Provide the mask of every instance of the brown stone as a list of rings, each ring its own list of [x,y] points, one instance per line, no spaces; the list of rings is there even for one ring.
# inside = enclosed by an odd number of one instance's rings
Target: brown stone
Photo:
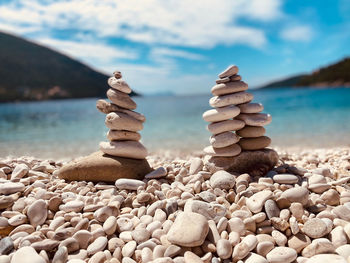
[[[113,89],[109,89],[107,92],[107,97],[115,104],[120,107],[127,109],[132,110],[136,109],[137,105],[136,104],[131,98],[129,95],[119,91]]]
[[[252,138],[259,137],[264,135],[266,131],[264,127],[248,126],[246,126],[242,129],[237,131],[236,134],[240,136],[241,137],[248,138]]]
[[[142,138],[141,137],[140,133],[123,130],[109,130],[107,134],[107,138],[111,141],[118,140],[131,140],[138,141]]]
[[[225,95],[247,90],[248,89],[248,85],[245,82],[241,81],[237,81],[233,82],[230,82],[218,84],[212,87],[211,92],[214,96]]]
[[[269,137],[265,136],[260,136],[262,137],[252,138],[243,138],[238,142],[242,149],[243,150],[257,150],[265,148],[269,146],[271,142],[271,140]]]
[[[213,173],[219,170],[225,170],[232,173],[237,173],[241,174],[246,173],[250,174],[252,176],[261,176],[266,174],[270,170],[277,164],[279,158],[277,152],[271,149],[261,149],[263,150],[251,151],[245,151],[241,152],[238,156],[232,157],[223,157],[207,156],[204,158],[204,162],[209,171]]]
[[[63,166],[59,171],[59,178],[71,181],[75,180],[79,181],[106,182],[114,182],[118,179],[122,178],[139,179],[143,179],[145,175],[152,171],[146,159],[133,159],[110,156],[99,151],[77,160],[75,160]]]

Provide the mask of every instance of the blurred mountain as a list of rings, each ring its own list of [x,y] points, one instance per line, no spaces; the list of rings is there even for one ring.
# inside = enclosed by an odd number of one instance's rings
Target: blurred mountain
[[[107,82],[108,76],[100,73],[90,68],[82,63],[48,48],[36,44],[19,37],[0,32],[0,102],[20,101],[29,100],[40,100],[70,98],[105,97],[108,86]],[[130,95],[138,95],[135,92]]]
[[[350,87],[350,58],[344,58],[344,59],[336,63],[319,69],[310,74],[303,74],[284,79],[284,80],[274,82],[260,88],[292,87],[303,87],[307,86],[318,87]]]

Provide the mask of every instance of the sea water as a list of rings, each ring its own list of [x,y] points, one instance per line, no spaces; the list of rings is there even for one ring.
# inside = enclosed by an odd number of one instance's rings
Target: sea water
[[[28,155],[43,158],[69,158],[85,155],[98,150],[98,143],[106,139],[105,135],[107,131],[104,122],[105,115],[96,110],[96,98],[90,99],[75,99],[52,101],[13,103],[0,104],[0,157]],[[274,146],[283,148],[294,147],[317,148],[350,146],[350,89],[344,88],[331,89],[291,88],[277,88],[279,89],[256,90],[251,91],[254,95],[254,102],[262,102],[265,108],[264,112],[272,114],[272,123],[266,126],[267,135],[271,137]],[[147,119],[141,132],[144,145],[152,152],[167,150],[186,152],[192,152],[197,151],[208,145],[210,133],[206,129],[207,124],[202,118],[203,112],[211,108],[208,103],[211,94],[204,95],[178,96],[155,96],[133,97],[138,106],[136,111],[143,113]]]

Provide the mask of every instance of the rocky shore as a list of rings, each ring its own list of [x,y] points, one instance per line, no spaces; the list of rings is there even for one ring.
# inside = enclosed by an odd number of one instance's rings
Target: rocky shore
[[[210,172],[204,167],[202,155],[182,156],[167,154],[148,156],[147,160],[155,170],[147,175],[144,180],[120,179],[113,184],[67,181],[58,178],[57,171],[64,164],[50,160],[40,160],[30,157],[0,159],[0,263],[91,262],[120,262],[124,263],[143,262],[214,262],[245,262],[249,263],[306,262],[350,262],[350,148],[345,148],[334,149],[291,151],[278,150],[280,158],[278,165],[263,177],[241,174],[233,175],[224,171]]]

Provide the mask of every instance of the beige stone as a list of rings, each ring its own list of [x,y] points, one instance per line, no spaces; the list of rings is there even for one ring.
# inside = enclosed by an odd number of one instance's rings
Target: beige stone
[[[241,113],[235,118],[244,121],[246,125],[253,126],[257,126],[261,127],[269,124],[272,120],[272,118],[270,114],[258,113],[247,114]]]
[[[288,243],[288,247],[290,247],[294,249],[298,253],[300,253],[304,248],[310,244],[311,244],[311,242],[310,238],[306,235],[301,233],[297,233],[289,238]]]
[[[266,255],[266,257],[269,263],[289,263],[294,261],[297,257],[297,253],[294,249],[287,247],[277,247],[273,249]]]
[[[230,77],[237,74],[239,69],[238,68],[238,67],[234,65],[231,65],[227,67],[224,71],[219,74],[220,79],[221,78]]]
[[[45,259],[37,254],[37,253],[34,248],[33,248],[29,246],[24,246],[26,247],[22,247],[15,252],[12,257],[11,262],[12,263],[46,263]]]
[[[216,134],[217,134],[229,131],[235,131],[243,128],[245,124],[244,123],[243,121],[237,120],[227,120],[223,121],[210,123],[207,127],[210,132],[215,135]]]
[[[110,87],[119,91],[128,94],[130,94],[132,90],[131,89],[127,83],[124,80],[115,78],[116,77],[110,77],[107,81]]]
[[[145,122],[146,119],[144,115],[140,113],[126,109],[120,107],[112,103],[108,102],[105,100],[104,100],[101,99],[96,102],[96,106],[99,111],[106,114],[113,112],[121,112],[126,114],[142,122]]]
[[[136,141],[114,141],[110,142],[101,142],[100,145],[100,150],[106,154],[120,157],[138,159],[144,159],[147,155],[147,150],[140,142]]]
[[[253,96],[251,93],[245,92],[237,92],[239,93],[227,94],[229,95],[216,96],[212,97],[209,101],[209,104],[213,107],[222,107],[230,105],[236,105],[246,103],[251,101],[252,99],[253,101]]]
[[[109,130],[107,134],[107,136],[108,140],[112,141],[117,140],[121,141],[128,140],[138,141],[141,139],[141,135],[137,132],[133,132],[124,130]]]
[[[282,193],[281,198],[285,198],[287,200],[291,203],[296,202],[300,203],[304,206],[308,203],[309,197],[309,192],[306,188],[302,187],[298,187],[294,188],[288,189]]]
[[[105,119],[105,123],[108,128],[112,130],[125,130],[135,132],[139,131],[143,129],[143,125],[142,122],[126,114],[122,113],[110,112],[112,113],[107,114]]]
[[[238,107],[233,105],[229,105],[229,106],[218,108],[212,109],[207,111],[203,113],[203,119],[208,122],[216,122],[231,119],[237,116],[240,112],[239,108]]]
[[[228,132],[224,132],[219,134],[213,135],[210,138],[210,143],[213,147],[217,148],[221,148],[226,147],[233,144],[237,143],[239,141],[239,137],[234,133],[229,131]]]
[[[259,137],[264,135],[266,131],[264,127],[246,126],[245,127],[237,131],[236,130],[236,134],[240,136],[241,137],[246,138]]]
[[[258,113],[262,111],[263,111],[264,107],[261,103],[247,103],[245,104],[241,104],[237,106],[240,108],[241,113]]]
[[[271,140],[269,137],[265,136],[260,136],[262,137],[252,138],[241,138],[239,142],[237,143],[241,146],[242,150],[258,150],[263,149],[267,147],[271,144]]]
[[[212,87],[211,92],[212,94],[216,96],[230,94],[239,92],[244,91],[248,89],[248,85],[245,82],[241,81],[233,81],[235,82],[230,82],[218,84]]]
[[[226,189],[227,190],[232,189],[235,183],[235,176],[225,171],[217,171],[217,172],[213,174],[210,178],[210,185],[214,188]]]
[[[307,263],[319,263],[323,262],[336,263],[345,263],[349,262],[341,256],[332,254],[318,254],[320,255],[316,255],[308,259]]]
[[[109,89],[107,92],[107,96],[112,102],[113,103],[120,107],[127,109],[132,110],[136,109],[136,104],[131,98],[129,95],[119,91],[113,89]]]
[[[234,144],[229,146],[221,148],[215,148],[211,146],[208,146],[204,148],[204,153],[211,156],[229,157],[236,156],[239,154],[240,154],[241,150],[240,146],[238,144]]]

